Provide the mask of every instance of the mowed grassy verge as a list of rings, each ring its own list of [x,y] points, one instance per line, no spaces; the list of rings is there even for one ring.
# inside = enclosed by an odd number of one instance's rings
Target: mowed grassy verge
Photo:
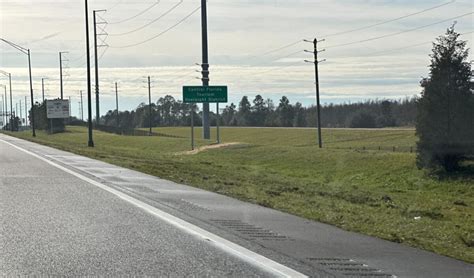
[[[221,128],[221,137],[224,143],[235,142],[240,143],[224,148],[207,150],[196,154],[185,154],[190,149],[189,128],[156,128],[157,132],[180,136],[184,138],[118,136],[100,132],[94,132],[95,148],[87,148],[87,129],[68,126],[68,132],[51,136],[41,132],[33,139],[30,132],[14,133],[15,136],[101,160],[161,177],[284,211],[310,219],[329,223],[345,229],[402,243],[474,263],[474,178],[465,176],[439,179],[417,169],[415,165],[415,154],[404,152],[350,150],[349,147],[409,147],[415,145],[416,138],[413,130],[323,130],[325,149],[316,148],[315,130],[296,129]],[[212,142],[197,139],[197,144],[203,146]],[[196,129],[196,138],[200,133],[200,129]]]

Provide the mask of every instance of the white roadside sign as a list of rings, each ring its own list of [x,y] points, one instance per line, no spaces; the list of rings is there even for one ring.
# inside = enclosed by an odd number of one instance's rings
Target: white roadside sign
[[[70,114],[69,107],[69,101],[67,100],[47,100],[46,104],[47,108],[47,119],[64,118],[69,118]]]

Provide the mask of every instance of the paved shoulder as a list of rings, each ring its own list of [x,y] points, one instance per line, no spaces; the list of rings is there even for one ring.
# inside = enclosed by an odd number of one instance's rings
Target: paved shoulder
[[[285,273],[274,272],[279,266],[268,267],[225,249],[201,234],[191,232],[158,217],[143,207],[128,202],[116,194],[96,186],[93,181],[74,173],[48,163],[35,155],[22,151],[0,139],[0,276],[37,275],[71,276],[82,275],[116,275],[191,276],[224,276],[267,277],[278,276]]]

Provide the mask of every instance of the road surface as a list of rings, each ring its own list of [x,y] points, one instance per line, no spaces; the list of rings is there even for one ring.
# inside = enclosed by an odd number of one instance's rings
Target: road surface
[[[382,240],[345,231],[328,225],[307,220],[205,191],[182,185],[91,159],[6,136],[0,134],[0,276],[37,275],[73,276],[84,275],[184,276],[213,277],[282,277],[474,277],[473,265],[442,256]]]

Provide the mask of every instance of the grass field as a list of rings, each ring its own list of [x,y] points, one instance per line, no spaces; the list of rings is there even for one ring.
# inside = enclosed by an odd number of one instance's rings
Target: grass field
[[[417,247],[474,263],[474,180],[472,176],[440,178],[430,176],[415,167],[415,153],[392,151],[393,147],[406,150],[415,146],[416,138],[413,130],[323,130],[325,149],[317,149],[314,129],[221,128],[221,138],[224,143],[238,143],[227,147],[202,151],[196,154],[186,153],[190,150],[189,128],[155,128],[157,132],[178,136],[183,138],[119,136],[100,132],[94,132],[95,149],[87,148],[87,132],[85,128],[68,127],[68,132],[51,136],[40,131],[34,141],[182,183],[227,195],[311,219],[328,223],[350,230]],[[33,139],[30,132],[21,132],[14,135],[29,140]],[[199,146],[208,145],[212,142],[196,139]],[[196,138],[200,133],[200,129],[196,129]]]

